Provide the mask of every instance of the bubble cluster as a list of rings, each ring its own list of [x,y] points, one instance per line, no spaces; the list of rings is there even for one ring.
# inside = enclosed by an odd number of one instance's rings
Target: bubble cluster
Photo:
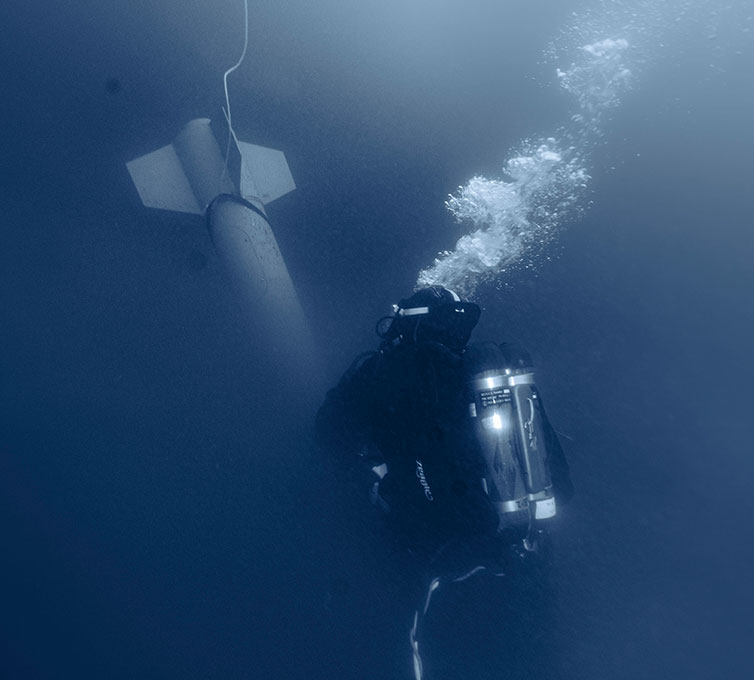
[[[582,46],[578,58],[567,67],[556,71],[561,87],[574,97],[577,108],[569,124],[558,131],[557,137],[525,140],[504,166],[502,180],[475,176],[448,198],[445,205],[458,222],[470,223],[472,230],[458,241],[454,250],[441,253],[430,267],[420,272],[417,287],[438,284],[451,288],[466,296],[471,295],[480,283],[514,267],[529,266],[551,241],[559,226],[578,215],[589,180],[584,149],[588,147],[588,137],[598,135],[602,115],[619,104],[621,96],[630,86],[631,72],[624,62],[629,46],[628,39],[606,38]]]
[[[436,284],[451,288],[468,297],[482,283],[523,267],[532,268],[562,226],[581,213],[589,179],[589,154],[601,136],[607,116],[618,107],[648,59],[662,32],[675,23],[690,20],[691,7],[710,4],[706,1],[672,0],[662,4],[645,0],[599,0],[592,8],[573,15],[572,20],[544,53],[555,66],[555,74],[560,87],[572,97],[573,109],[570,118],[550,137],[523,141],[505,164],[501,178],[473,177],[446,200],[446,206],[457,221],[470,226],[470,231],[459,239],[454,250],[440,253],[431,266],[419,273],[417,287]]]
[[[587,127],[580,134],[598,134],[601,121],[604,114],[618,106],[624,93],[628,91],[632,83],[632,72],[626,65],[626,52],[629,48],[629,42],[624,38],[606,38],[581,47],[581,58],[565,69],[558,68],[556,71],[561,87],[573,96],[578,104],[579,111],[572,120]]]
[[[575,213],[589,178],[574,147],[562,148],[554,137],[536,142],[526,139],[518,153],[506,162],[503,179],[496,180],[478,176],[472,178],[446,201],[446,206],[458,221],[471,223],[473,230],[459,240],[454,251],[440,254],[432,266],[420,273],[417,286],[441,284],[469,297],[479,283],[515,264],[519,265],[539,252],[550,242],[558,225]]]

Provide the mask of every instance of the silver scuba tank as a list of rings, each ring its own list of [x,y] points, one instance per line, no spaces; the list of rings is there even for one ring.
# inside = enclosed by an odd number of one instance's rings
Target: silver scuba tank
[[[546,416],[535,384],[531,360],[527,352],[514,345],[497,346],[491,342],[469,347],[464,357],[467,368],[469,412],[484,462],[483,487],[500,517],[500,529],[554,517],[556,510],[546,448]]]

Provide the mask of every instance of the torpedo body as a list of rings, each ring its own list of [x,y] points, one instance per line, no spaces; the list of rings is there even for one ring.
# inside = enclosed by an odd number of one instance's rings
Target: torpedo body
[[[145,206],[206,216],[211,239],[247,316],[253,320],[257,336],[264,338],[265,349],[285,360],[291,359],[298,370],[303,363],[313,367],[316,363],[311,336],[299,299],[265,212],[265,205],[296,188],[284,155],[281,151],[238,141],[227,125],[215,125],[208,119],[194,119],[186,125],[171,144],[127,163],[127,168]]]

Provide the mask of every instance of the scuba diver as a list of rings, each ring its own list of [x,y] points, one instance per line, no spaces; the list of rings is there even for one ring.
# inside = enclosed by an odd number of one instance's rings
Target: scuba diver
[[[342,468],[363,471],[364,489],[405,552],[410,554],[419,580],[410,635],[415,680],[425,677],[419,648],[420,630],[434,592],[482,572],[497,575],[523,574],[529,581],[540,578],[550,563],[549,521],[574,493],[567,462],[555,431],[550,424],[534,380],[530,355],[516,344],[468,343],[481,314],[479,306],[438,285],[421,289],[394,306],[392,315],[379,320],[376,331],[382,340],[378,349],[358,356],[334,388],[329,391],[316,416],[316,442]]]

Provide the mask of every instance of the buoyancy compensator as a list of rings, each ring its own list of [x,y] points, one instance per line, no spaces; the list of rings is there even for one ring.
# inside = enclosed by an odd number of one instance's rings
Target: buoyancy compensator
[[[549,425],[534,380],[532,364],[529,354],[518,345],[508,344],[481,343],[469,346],[464,356],[469,402],[469,413],[484,462],[484,476],[481,482],[499,516],[500,530],[551,518],[557,513],[548,460],[546,429]]]

